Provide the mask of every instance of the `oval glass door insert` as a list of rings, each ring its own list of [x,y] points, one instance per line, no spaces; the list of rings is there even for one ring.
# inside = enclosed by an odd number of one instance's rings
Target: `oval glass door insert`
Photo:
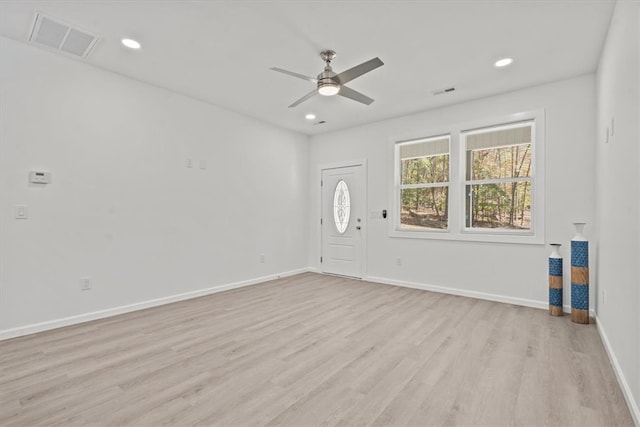
[[[346,230],[349,222],[350,214],[350,198],[348,186],[344,180],[340,180],[337,184],[334,194],[334,201],[333,206],[334,216],[334,220],[337,231],[342,235]]]

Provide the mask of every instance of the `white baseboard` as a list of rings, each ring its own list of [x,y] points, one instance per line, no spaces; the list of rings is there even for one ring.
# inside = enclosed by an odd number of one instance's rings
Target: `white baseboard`
[[[595,310],[590,308],[589,310],[589,314],[590,320],[595,320],[596,318]],[[563,312],[567,314],[570,314],[571,312],[571,306],[569,305],[563,305]]]
[[[636,426],[640,426],[640,410],[622,370],[612,349],[602,323],[596,315],[596,325],[605,349],[607,353],[617,379],[619,385],[622,391]]]
[[[0,341],[62,327],[114,316],[130,312],[158,306],[189,299],[238,288],[249,286],[284,277],[292,276],[298,274],[311,271],[308,267],[277,274],[226,284],[189,292],[136,303],[82,314],[53,320],[19,327],[0,331]]]
[[[544,301],[540,301],[511,297],[495,294],[446,287],[412,282],[403,281],[379,277],[368,276],[365,280],[378,283],[417,289],[460,296],[499,302],[517,305],[542,309],[548,309],[548,302]]]
[[[403,281],[387,278],[370,276],[362,280],[378,283],[411,288],[435,292],[486,300],[548,310],[548,302],[511,297],[495,294],[446,287],[413,282]],[[563,313],[571,313],[571,305],[563,305]],[[595,318],[595,310],[589,309],[590,317]]]

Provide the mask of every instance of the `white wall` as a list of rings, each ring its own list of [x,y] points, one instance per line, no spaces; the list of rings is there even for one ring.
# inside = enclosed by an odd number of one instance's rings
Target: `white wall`
[[[599,326],[622,377],[623,386],[635,405],[634,411],[637,422],[640,426],[640,311],[640,102],[640,43],[639,39],[640,3],[619,1],[616,6],[597,74],[598,109],[597,114],[598,131],[597,150],[597,213],[599,229],[598,282],[598,305],[597,312]],[[608,144],[606,136],[608,131],[610,135]]]
[[[590,75],[403,117],[360,127],[312,137],[310,149],[310,192],[317,195],[319,191],[317,179],[320,164],[363,158],[368,159],[368,211],[391,209],[389,183],[392,178],[393,162],[390,137],[436,128],[441,129],[448,124],[462,123],[544,108],[546,112],[547,179],[546,204],[546,240],[565,244],[561,252],[565,255],[565,304],[569,304],[569,242],[574,233],[572,222],[583,218],[587,223],[586,237],[593,237],[594,212],[595,122],[595,76]],[[367,242],[367,275],[368,279],[445,287],[448,291],[459,290],[478,296],[484,294],[504,300],[544,307],[548,300],[547,258],[550,252],[549,246],[428,240],[389,237],[387,220],[366,218]],[[312,197],[310,214],[313,227],[310,243],[310,264],[319,269],[319,197]],[[402,258],[402,266],[395,266],[396,257]]]
[[[561,241],[565,258],[565,303],[569,304],[568,245],[576,218],[588,221],[587,234],[592,240],[592,308],[597,288],[599,326],[636,415],[640,400],[640,262],[640,111],[638,2],[618,2],[597,75],[598,108],[596,112],[596,78],[585,76],[311,138],[300,135],[164,90],[144,84],[1,37],[0,80],[0,256],[0,334],[38,324],[239,282],[246,282],[319,265],[319,204],[318,168],[323,164],[366,158],[368,162],[368,211],[390,209],[389,183],[393,169],[389,138],[453,124],[545,108],[547,128],[546,241]],[[386,220],[364,219],[367,236],[367,278],[383,281],[434,286],[545,306],[547,298],[547,246],[390,238]],[[53,183],[43,187],[27,183],[28,171],[35,168],[52,171]],[[14,205],[28,204],[30,219],[17,221],[13,216]],[[79,278],[91,276],[93,290],[79,291]],[[615,132],[606,144],[605,134],[615,116]],[[184,165],[187,158],[195,162],[191,170]],[[205,171],[198,168],[201,159],[208,165]],[[403,258],[403,266],[395,266],[396,257]]]
[[[37,48],[1,38],[1,218],[0,334],[9,330],[127,305],[237,282],[257,279],[307,267],[308,219],[308,138],[168,91],[134,81]],[[28,172],[34,167],[51,171],[52,184],[42,187],[28,184]],[[13,219],[13,205],[26,204],[29,208],[29,220]],[[80,292],[79,279],[90,275],[94,289]],[[194,168],[186,169],[186,158],[194,159]],[[198,169],[200,159],[206,161],[206,171]],[[259,254],[265,254],[265,264],[259,263]]]

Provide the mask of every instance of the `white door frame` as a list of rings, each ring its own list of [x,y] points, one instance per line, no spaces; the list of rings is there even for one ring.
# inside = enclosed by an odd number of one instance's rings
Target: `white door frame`
[[[342,161],[320,164],[316,171],[316,197],[318,209],[317,213],[316,222],[317,248],[317,259],[318,271],[322,273],[322,266],[319,259],[322,255],[322,227],[320,220],[322,217],[322,190],[321,183],[323,170],[331,169],[335,169],[353,166],[362,166],[363,170],[364,178],[362,185],[364,204],[364,210],[363,214],[364,224],[364,233],[361,233],[361,242],[362,246],[361,251],[362,260],[361,267],[361,276],[362,280],[366,280],[367,266],[367,245],[368,223],[368,177],[367,158],[348,161]]]

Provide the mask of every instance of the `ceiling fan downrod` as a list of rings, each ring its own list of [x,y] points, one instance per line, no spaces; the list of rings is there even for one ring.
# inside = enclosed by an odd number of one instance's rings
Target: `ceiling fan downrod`
[[[321,52],[320,56],[326,64],[324,71],[317,76],[317,89],[319,94],[325,96],[333,96],[339,93],[341,85],[332,79],[336,76],[336,73],[332,71],[331,62],[336,57],[336,52],[332,50],[325,50]]]

